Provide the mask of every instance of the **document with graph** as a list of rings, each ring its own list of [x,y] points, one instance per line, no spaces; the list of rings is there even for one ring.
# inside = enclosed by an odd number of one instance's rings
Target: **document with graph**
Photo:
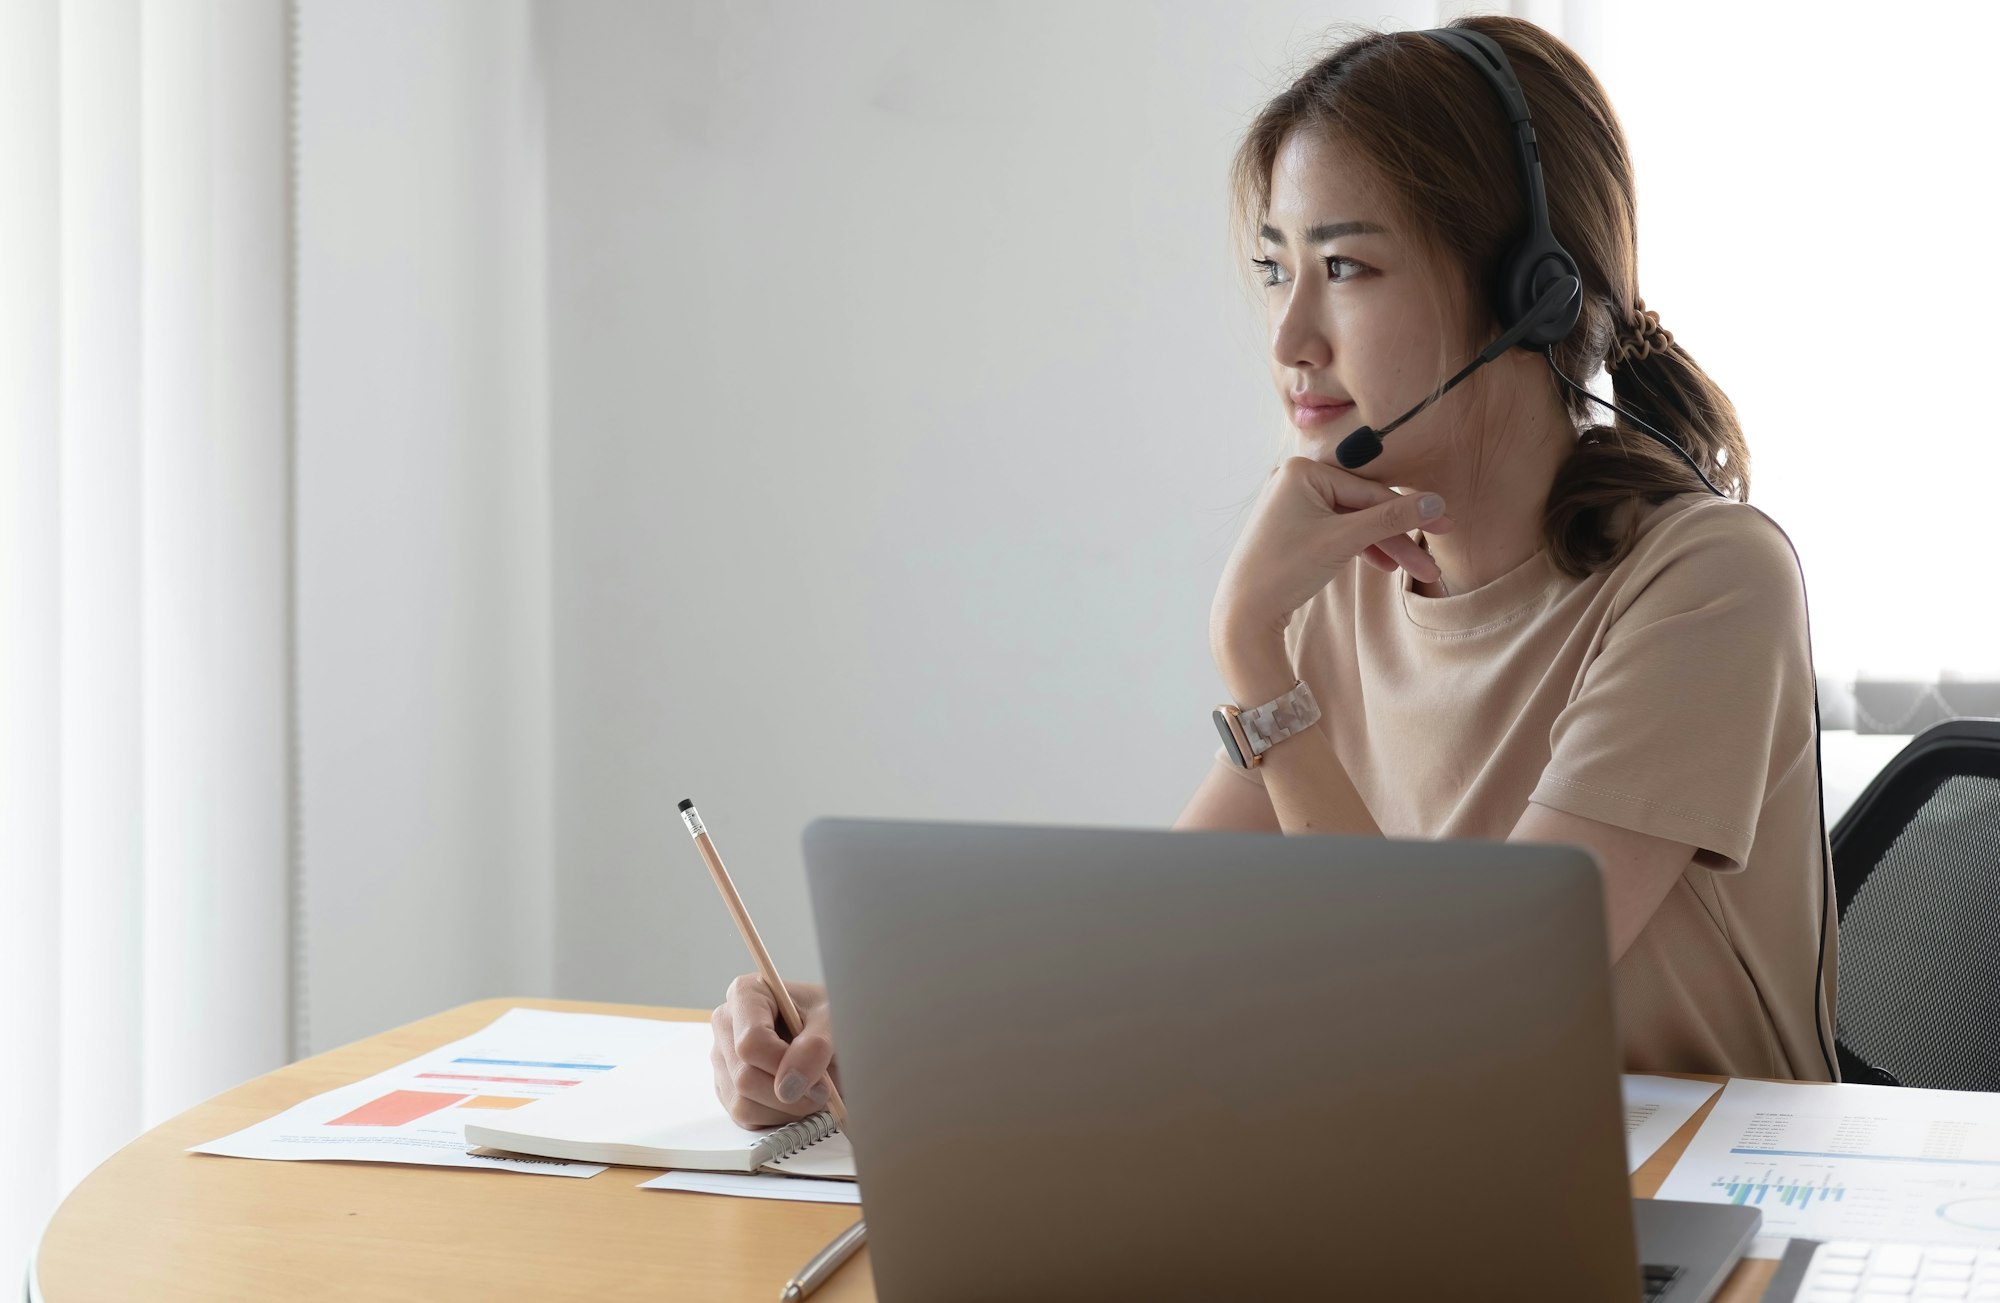
[[[586,1178],[604,1170],[604,1165],[547,1158],[468,1154],[464,1131],[466,1121],[492,1117],[612,1074],[622,1065],[652,1058],[685,1042],[698,1041],[704,1051],[713,1034],[708,1024],[513,1007],[475,1033],[365,1079],[322,1093],[217,1141],[191,1147],[189,1152],[258,1159],[368,1161],[497,1169]]]
[[[1779,1256],[1788,1237],[1931,1243],[2000,1248],[2000,1094],[1843,1084],[1774,1083],[1732,1079],[1656,1196],[1757,1206],[1763,1213],[1762,1231],[1752,1252],[1758,1256]]]

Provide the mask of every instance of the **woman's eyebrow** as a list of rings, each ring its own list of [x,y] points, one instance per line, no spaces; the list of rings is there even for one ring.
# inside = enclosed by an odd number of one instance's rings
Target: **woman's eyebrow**
[[[1346,235],[1361,234],[1388,234],[1387,229],[1375,223],[1366,221],[1346,221],[1342,222],[1325,223],[1311,227],[1305,233],[1305,243],[1318,244]],[[1281,232],[1267,224],[1260,226],[1260,237],[1280,247],[1284,247],[1286,242]]]

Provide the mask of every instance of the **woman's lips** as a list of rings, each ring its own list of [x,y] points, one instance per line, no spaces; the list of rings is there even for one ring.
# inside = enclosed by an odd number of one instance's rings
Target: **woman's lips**
[[[1302,429],[1309,429],[1334,423],[1345,418],[1354,409],[1354,404],[1350,402],[1326,406],[1311,407],[1294,404],[1292,418],[1296,426]]]

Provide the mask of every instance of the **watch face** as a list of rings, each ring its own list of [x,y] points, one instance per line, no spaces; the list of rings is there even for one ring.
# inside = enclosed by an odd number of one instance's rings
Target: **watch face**
[[[1225,714],[1219,709],[1212,712],[1212,718],[1220,734],[1225,748],[1237,767],[1246,769],[1250,767]]]

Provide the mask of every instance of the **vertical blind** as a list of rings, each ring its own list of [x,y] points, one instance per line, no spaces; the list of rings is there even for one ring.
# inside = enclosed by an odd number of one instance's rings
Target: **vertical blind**
[[[288,1058],[291,800],[288,12],[282,5],[201,0],[7,0],[0,4],[0,1041],[11,1061],[0,1079],[0,1271],[13,1277],[60,1194],[139,1130]]]

